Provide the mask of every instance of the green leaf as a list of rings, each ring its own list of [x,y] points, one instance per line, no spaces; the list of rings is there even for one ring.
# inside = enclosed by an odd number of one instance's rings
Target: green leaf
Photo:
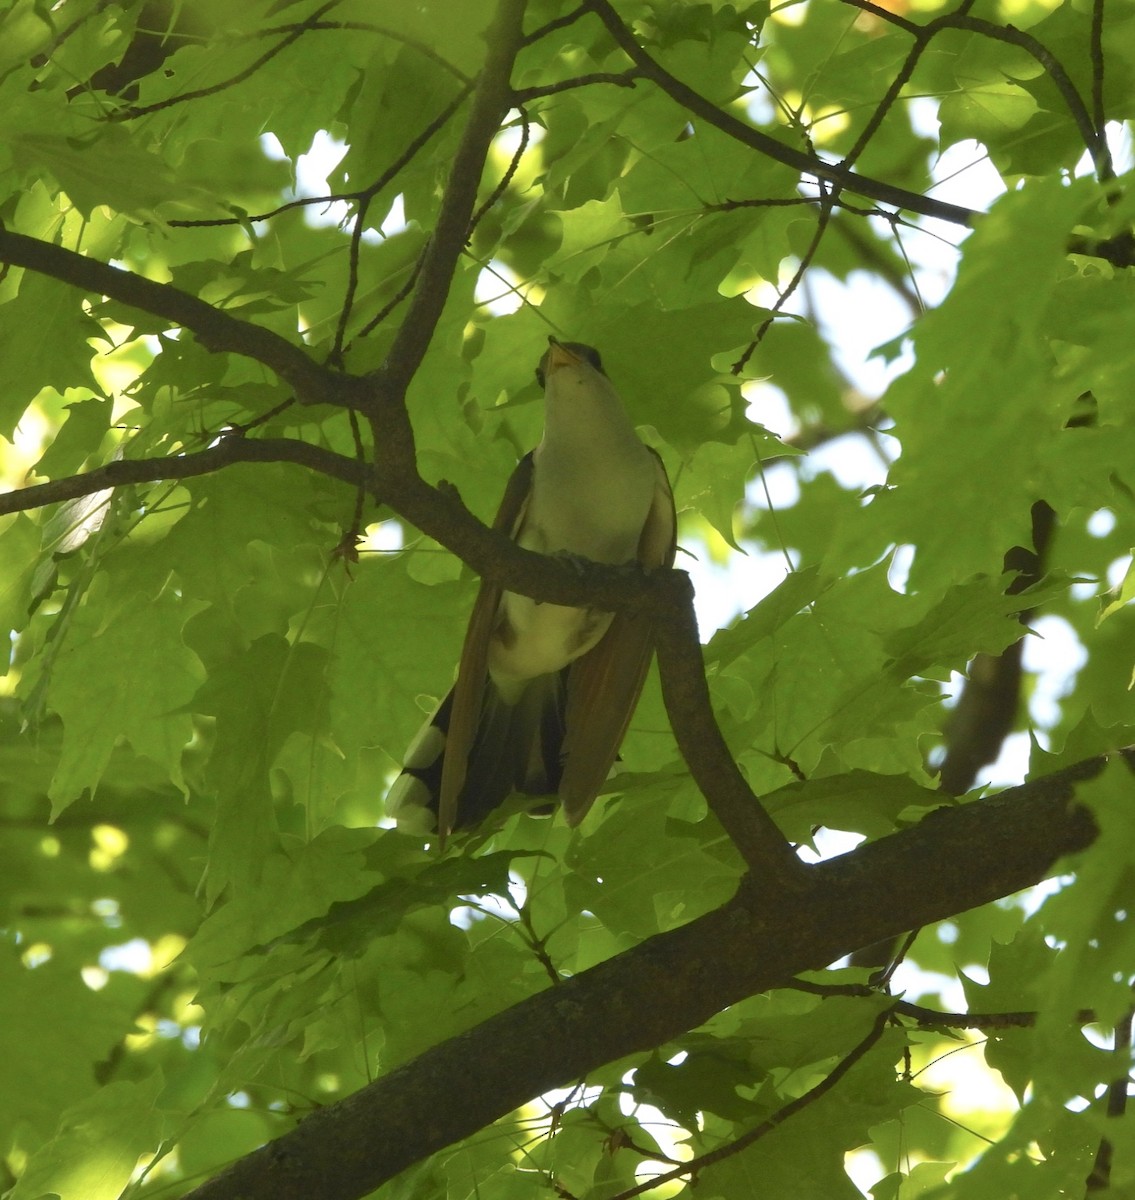
[[[787,837],[794,841],[811,841],[811,828],[817,825],[860,833],[870,837],[880,837],[894,831],[899,814],[907,811],[937,807],[942,803],[942,795],[918,786],[904,775],[874,775],[866,771],[854,771],[848,774],[808,780],[779,789],[765,797],[766,805]]]
[[[178,614],[182,611],[175,598],[165,593],[153,600],[141,595],[127,605],[107,627],[98,628],[89,617],[81,620],[69,636],[55,663],[49,694],[49,706],[64,720],[64,744],[49,789],[55,816],[87,791],[95,791],[119,739],[126,738],[136,751],[166,768],[175,784],[182,787],[180,758],[193,733],[189,717],[180,711],[196,690],[201,678],[201,664],[180,638]]]
[[[107,340],[102,327],[74,305],[75,292],[56,281],[35,273],[26,271],[17,297],[0,307],[0,362],[4,362],[5,384],[0,402],[0,434],[11,440],[25,407],[47,386],[61,393],[72,387],[99,388],[89,366],[94,353],[89,339]]]
[[[54,1138],[39,1150],[11,1194],[13,1200],[34,1200],[48,1192],[62,1200],[117,1200],[130,1181],[141,1158],[155,1151],[161,1142],[168,1126],[156,1104],[164,1083],[159,1073],[138,1082],[113,1082],[84,1101],[69,1107],[63,1114]]]
[[[675,501],[679,510],[695,509],[700,512],[728,545],[740,552],[736,537],[736,522],[739,508],[745,499],[747,484],[765,460],[784,452],[786,448],[775,437],[759,427],[753,425],[747,435],[743,433],[733,445],[721,442],[707,442],[676,472]]]
[[[891,387],[887,401],[904,438],[904,453],[890,475],[895,490],[875,497],[868,509],[870,522],[890,522],[892,536],[918,546],[911,577],[912,587],[999,569],[1006,549],[1028,542],[1037,475],[1049,449],[1063,438],[1073,396],[1050,380],[1051,362],[1045,340],[1045,311],[1064,274],[1064,238],[1093,192],[1089,180],[1066,186],[1054,180],[1032,184],[1001,199],[968,242],[957,285],[947,302],[920,322],[914,335],[917,366]],[[975,475],[983,480],[980,490],[965,485]],[[955,353],[958,345],[969,347],[965,356]],[[948,518],[942,505],[951,496]]]
[[[8,946],[0,958],[6,1018],[0,1030],[0,1046],[11,1077],[35,1079],[35,1086],[21,1091],[6,1089],[0,1099],[0,1119],[9,1131],[24,1122],[34,1133],[33,1146],[47,1141],[57,1129],[61,1113],[94,1097],[91,1113],[101,1111],[104,1102],[99,1099],[93,1067],[110,1053],[129,1014],[119,997],[90,991],[75,972],[52,960],[29,970]],[[58,1147],[44,1158],[45,1169],[51,1169],[65,1155]],[[50,1025],[43,1020],[44,1013],[51,1013]]]
[[[61,429],[36,465],[36,473],[46,477],[64,476],[77,472],[87,457],[97,451],[109,427],[112,406],[109,400],[99,397],[72,401],[66,405],[68,416]]]
[[[269,774],[288,735],[293,731],[316,732],[325,709],[323,675],[324,651],[308,642],[291,646],[277,635],[267,634],[257,639],[237,659],[214,671],[191,702],[192,708],[216,719],[217,738],[208,770],[218,799],[217,823],[212,834],[208,881],[210,897],[218,896],[228,885],[251,886],[257,883],[265,850],[273,844],[275,827]]]
[[[1109,602],[1100,612],[1097,623],[1101,623],[1126,606],[1135,596],[1135,562],[1128,567],[1123,579],[1115,591],[1115,599]]]
[[[1125,988],[1122,964],[1133,947],[1127,904],[1135,874],[1131,848],[1135,841],[1130,807],[1126,800],[1125,767],[1121,761],[1112,762],[1098,779],[1090,781],[1080,792],[1100,828],[1101,849],[1079,868],[1075,883],[1045,901],[1045,924],[1064,947],[1051,971],[1037,1036],[1053,1036],[1061,1014],[1083,1007],[1094,1009],[1101,1024],[1113,1025],[1122,1018]]]
[[[121,126],[106,126],[95,135],[83,138],[65,137],[46,132],[25,134],[14,139],[11,148],[17,166],[47,171],[84,215],[89,217],[98,205],[107,205],[119,212],[148,217],[176,192],[175,177],[161,157],[137,142]],[[182,193],[180,200],[189,199]]]
[[[1114,0],[1097,32],[1089,5],[975,6],[963,19],[881,6],[623,0],[602,13],[551,0],[205,0],[168,5],[20,0],[0,12],[0,606],[8,648],[0,694],[0,1130],[8,1190],[17,1197],[151,1197],[215,1185],[226,1163],[345,1161],[332,1141],[342,1101],[363,1112],[371,1084],[427,1096],[430,1121],[397,1134],[410,1162],[395,1181],[367,1174],[382,1137],[351,1146],[349,1169],[390,1197],[612,1196],[707,1152],[689,1187],[705,1197],[859,1197],[1044,1200],[1081,1194],[1103,1137],[1113,1145],[1112,1192],[1135,1179],[1122,1129],[1100,1097],[1130,1064],[1105,1045],[1131,1003],[1131,782],[1116,751],[1135,740],[1130,552],[1135,490],[1134,177],[1114,132],[1135,120],[1135,9]],[[384,798],[407,746],[452,682],[479,580],[461,561],[463,520],[431,487],[491,522],[514,464],[543,437],[544,406],[532,372],[551,336],[595,344],[634,424],[670,472],[700,612],[744,611],[702,650],[711,702],[736,767],[785,835],[822,853],[871,838],[832,869],[847,884],[872,856],[908,876],[903,834],[932,810],[941,830],[961,815],[939,790],[942,761],[989,754],[986,790],[1049,774],[1107,752],[1116,763],[1070,799],[1090,808],[1100,834],[1034,891],[995,898],[952,863],[960,911],[932,920],[810,874],[808,920],[830,930],[923,925],[888,984],[903,1000],[872,1052],[838,1075],[892,997],[872,993],[891,948],[820,944],[746,866],[715,814],[731,766],[686,743],[699,681],[667,655],[650,672],[612,773],[579,829],[522,795],[446,842],[389,827]],[[617,993],[578,1014],[586,972],[647,984],[658,1021],[677,1007],[702,915],[735,933],[731,954],[750,957],[772,911],[785,914],[774,955],[753,967],[769,991],[745,997],[710,963],[693,983],[702,1024],[655,1045]],[[248,320],[352,385],[342,403],[306,403]],[[999,746],[966,742],[980,680],[997,705],[982,726],[1013,731]],[[1030,1026],[956,1030],[957,1010],[1037,1013]],[[523,42],[512,65],[489,22],[523,8]],[[477,1064],[487,1034],[487,1058],[523,1047],[500,1094]],[[1116,156],[1110,175],[1094,127],[1103,124]],[[564,1015],[591,1032],[567,1042]]]
[[[346,589],[335,619],[335,650],[327,677],[331,692],[331,719],[337,744],[349,757],[365,746],[378,746],[394,761],[401,761],[402,753],[435,704],[449,689],[460,653],[463,622],[474,598],[469,581],[426,586],[415,582],[408,573],[406,556],[396,559],[365,564]]]
[[[40,558],[40,533],[26,516],[19,514],[0,532],[0,552],[6,565],[5,571],[0,576],[0,623],[5,629],[13,630],[23,627],[32,600],[31,589],[32,578]],[[4,665],[6,674],[9,663],[5,658]]]

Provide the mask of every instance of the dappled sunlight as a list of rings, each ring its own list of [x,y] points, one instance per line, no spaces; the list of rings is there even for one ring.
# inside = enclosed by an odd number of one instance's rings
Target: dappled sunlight
[[[0,609],[9,646],[0,685],[3,1047],[0,1179],[19,1196],[149,1200],[196,1189],[275,1192],[312,1177],[344,1200],[391,1188],[442,1200],[607,1196],[1079,1196],[1108,1151],[1107,1097],[1122,1072],[1131,979],[1131,777],[1115,750],[1132,740],[1133,299],[1129,280],[1134,52],[1111,8],[1014,0],[972,11],[937,1],[617,4],[484,2],[179,4],[162,18],[129,3],[17,5],[0,18],[0,105]]]

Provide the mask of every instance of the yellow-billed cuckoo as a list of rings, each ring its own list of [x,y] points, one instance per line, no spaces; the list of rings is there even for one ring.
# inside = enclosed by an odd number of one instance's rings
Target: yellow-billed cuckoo
[[[388,811],[403,823],[421,827],[426,810],[435,813],[439,836],[478,823],[513,790],[535,795],[558,793],[570,826],[580,823],[609,773],[639,697],[654,647],[648,618],[544,603],[505,591],[485,579],[472,609],[455,685],[408,748],[403,771],[387,798]],[[609,564],[637,562],[649,569],[674,563],[676,522],[673,495],[660,457],[638,437],[593,347],[551,339],[536,374],[545,391],[545,427],[540,445],[517,464],[492,527],[509,532],[519,545],[539,553],[569,555]]]

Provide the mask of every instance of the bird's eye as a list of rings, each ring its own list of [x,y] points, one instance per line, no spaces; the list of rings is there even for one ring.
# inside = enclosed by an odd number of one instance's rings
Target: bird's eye
[[[602,374],[605,374],[600,354],[594,347],[580,343],[571,343],[570,348],[594,368]]]

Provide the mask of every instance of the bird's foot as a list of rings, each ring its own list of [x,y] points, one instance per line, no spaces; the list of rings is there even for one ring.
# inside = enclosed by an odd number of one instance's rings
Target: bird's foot
[[[593,560],[566,550],[561,550],[554,553],[551,557],[570,565],[581,578],[585,576],[590,567],[596,565]]]

